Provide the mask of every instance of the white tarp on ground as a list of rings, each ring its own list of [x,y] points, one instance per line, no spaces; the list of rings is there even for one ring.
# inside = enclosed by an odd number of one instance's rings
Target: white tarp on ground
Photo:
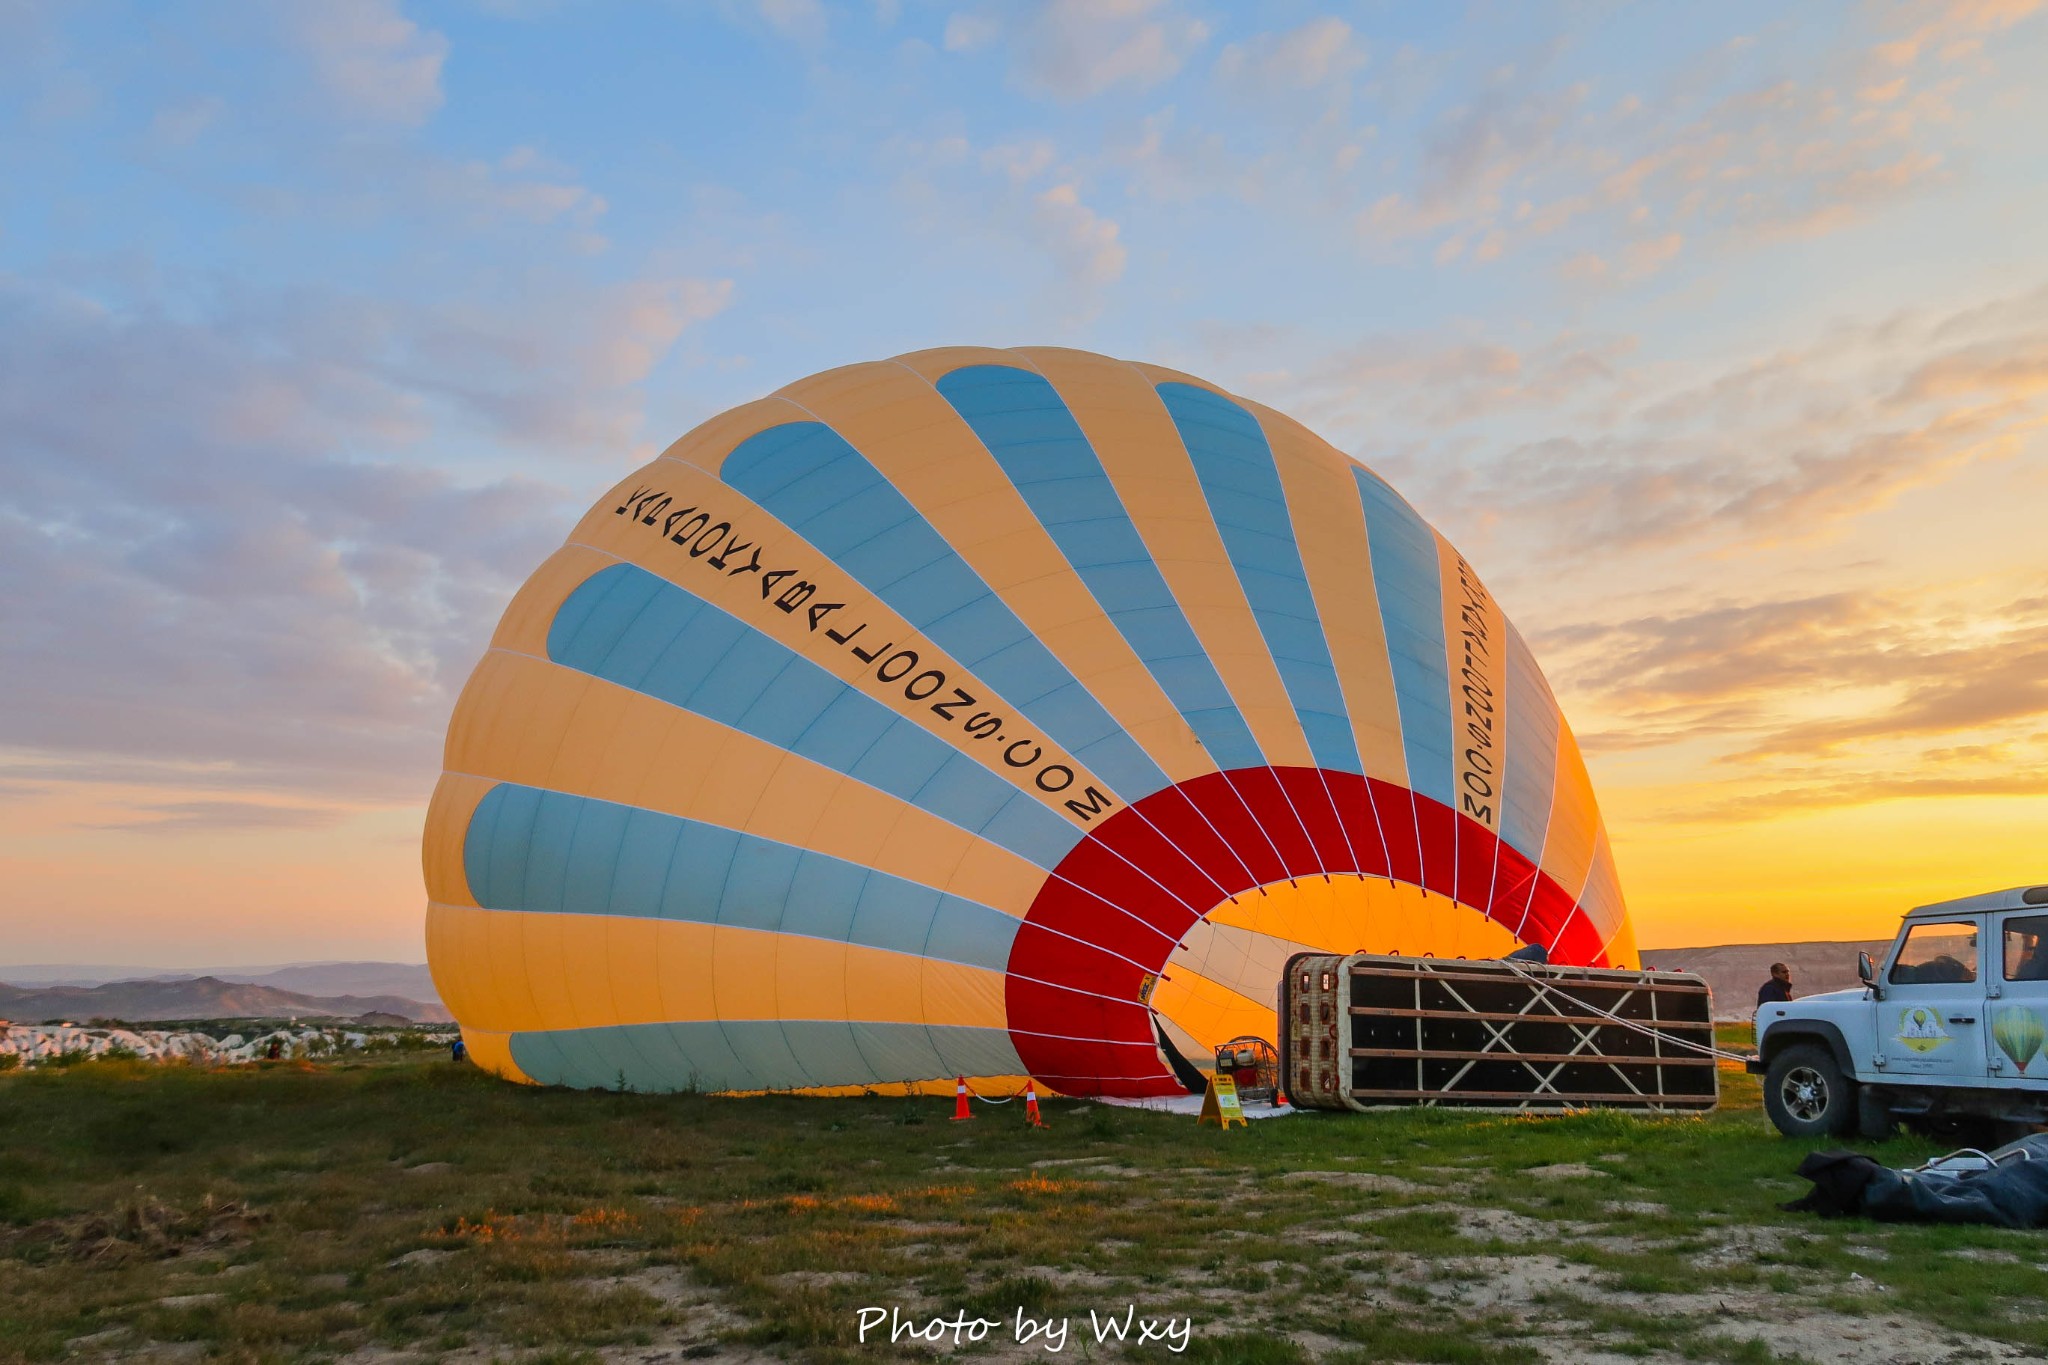
[[[1097,1097],[1098,1102],[1114,1106],[1136,1108],[1195,1117],[1201,1113],[1204,1095],[1179,1095],[1175,1096],[1132,1098]],[[1292,1116],[1299,1111],[1290,1106],[1275,1106],[1271,1104],[1242,1104],[1242,1112],[1247,1119],[1260,1119]]]

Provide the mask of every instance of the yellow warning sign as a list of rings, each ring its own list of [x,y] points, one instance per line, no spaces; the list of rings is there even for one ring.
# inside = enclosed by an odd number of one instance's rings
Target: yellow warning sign
[[[1246,1125],[1247,1121],[1242,1111],[1233,1078],[1226,1075],[1215,1075],[1210,1079],[1197,1125],[1214,1124],[1226,1130],[1233,1124]]]

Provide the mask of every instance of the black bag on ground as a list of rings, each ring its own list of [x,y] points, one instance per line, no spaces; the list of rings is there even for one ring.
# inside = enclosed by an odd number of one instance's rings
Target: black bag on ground
[[[1812,1181],[1815,1187],[1802,1198],[1779,1205],[1786,1211],[1811,1212],[1825,1218],[1852,1216],[1862,1213],[1862,1198],[1865,1188],[1879,1173],[1894,1174],[1867,1155],[1847,1150],[1808,1153],[1797,1169],[1797,1174]]]
[[[1880,1220],[1992,1225],[2023,1229],[2048,1226],[2048,1134],[2037,1134],[1990,1152],[1991,1165],[1975,1170],[1938,1169],[1892,1170],[1861,1154],[1841,1151],[1808,1154],[1797,1172],[1816,1183],[1809,1195],[1780,1207],[1832,1217],[1859,1214]]]

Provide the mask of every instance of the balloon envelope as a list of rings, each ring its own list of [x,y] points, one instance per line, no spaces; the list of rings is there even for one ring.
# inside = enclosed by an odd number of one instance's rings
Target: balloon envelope
[[[430,965],[477,1061],[511,1078],[593,1087],[860,1092],[970,1078],[1130,1096],[1178,1091],[1162,1042],[1194,1057],[1239,1034],[1275,1038],[1274,991],[1289,953],[1365,951],[1493,957],[1538,942],[1556,963],[1635,966],[1635,950],[1609,847],[1578,749],[1528,649],[1471,566],[1380,479],[1283,415],[1177,372],[1071,351],[945,349],[827,372],[710,420],[605,494],[517,595],[458,703],[425,835]]]

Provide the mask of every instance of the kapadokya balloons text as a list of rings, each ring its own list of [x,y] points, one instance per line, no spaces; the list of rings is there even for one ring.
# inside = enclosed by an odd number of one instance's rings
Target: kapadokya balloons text
[[[1581,754],[1529,650],[1472,567],[1387,484],[1288,417],[1183,374],[1074,351],[944,349],[826,372],[710,420],[606,493],[513,600],[457,706],[425,835],[429,956],[438,986],[480,1063],[516,1080],[640,1089],[879,1091],[968,1077],[996,1089],[1030,1076],[1057,1092],[1136,1095],[1177,1090],[1163,1042],[1193,1057],[1240,1033],[1274,1038],[1273,989],[1291,952],[1368,950],[1487,958],[1538,943],[1558,962],[1634,966],[1637,954]]]

